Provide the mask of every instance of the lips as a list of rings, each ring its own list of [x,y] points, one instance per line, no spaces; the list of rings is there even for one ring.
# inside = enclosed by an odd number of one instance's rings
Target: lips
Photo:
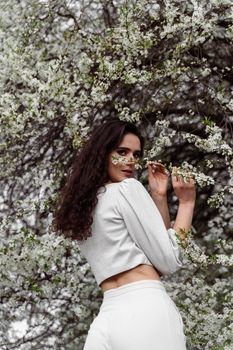
[[[133,173],[133,171],[131,170],[122,170],[122,172],[126,173],[124,174],[132,175]]]

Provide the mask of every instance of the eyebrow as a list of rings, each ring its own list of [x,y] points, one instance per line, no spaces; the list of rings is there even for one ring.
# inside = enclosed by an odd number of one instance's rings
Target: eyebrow
[[[130,149],[126,147],[117,147],[117,150],[125,150],[130,151]],[[137,150],[133,153],[141,153],[141,150]]]

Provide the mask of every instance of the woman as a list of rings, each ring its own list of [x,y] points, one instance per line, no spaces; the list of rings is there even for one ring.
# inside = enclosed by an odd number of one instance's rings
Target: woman
[[[179,311],[167,293],[160,279],[161,275],[173,273],[183,265],[180,248],[175,235],[186,232],[190,229],[192,220],[196,194],[194,180],[190,178],[187,184],[180,177],[172,176],[172,184],[179,201],[179,206],[173,229],[171,225],[167,202],[168,172],[159,162],[148,163],[148,179],[150,194],[139,181],[135,180],[135,169],[139,160],[143,155],[144,140],[134,124],[116,119],[112,119],[95,128],[91,136],[74,160],[72,167],[61,195],[55,215],[54,226],[66,235],[78,240],[81,252],[89,263],[98,284],[103,292],[103,300],[99,313],[90,326],[83,350],[186,350],[186,345],[183,324]]]

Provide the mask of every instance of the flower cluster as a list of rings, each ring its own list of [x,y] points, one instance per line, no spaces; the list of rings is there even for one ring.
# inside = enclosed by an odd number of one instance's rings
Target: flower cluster
[[[191,164],[190,164],[186,161],[184,161],[179,167],[175,167],[171,165],[168,167],[170,168],[172,172],[172,176],[181,176],[184,180],[184,182],[188,182],[190,177],[193,178],[196,183],[201,187],[207,186],[209,185],[213,185],[215,182],[213,178],[202,173],[197,170],[198,169]]]
[[[129,161],[127,158],[128,157],[122,156],[112,155],[111,159],[112,163],[112,164],[116,165],[120,164],[118,165],[127,165]],[[135,169],[140,169],[143,167],[140,164],[138,160],[134,161],[135,163]]]

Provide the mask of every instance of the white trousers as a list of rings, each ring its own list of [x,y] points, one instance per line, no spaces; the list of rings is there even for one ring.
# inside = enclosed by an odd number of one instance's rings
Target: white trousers
[[[120,287],[108,290],[104,294],[102,303],[98,314],[90,326],[83,350],[186,350],[186,340],[183,329],[184,328],[181,316],[176,306],[167,293],[162,282],[155,280],[141,280],[124,285]]]

